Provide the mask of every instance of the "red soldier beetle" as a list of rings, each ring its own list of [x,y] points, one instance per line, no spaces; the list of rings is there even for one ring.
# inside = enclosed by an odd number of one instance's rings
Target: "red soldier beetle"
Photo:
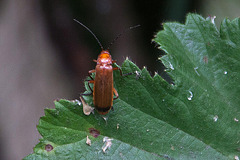
[[[119,70],[121,75],[122,75],[122,70],[118,67],[112,67],[113,63],[116,63],[116,61],[112,59],[110,54],[109,51],[110,46],[124,33],[119,34],[110,44],[107,50],[104,50],[102,45],[96,36],[90,29],[80,22],[75,19],[73,20],[75,21],[89,31],[94,37],[97,41],[102,50],[97,60],[93,61],[97,63],[95,70],[90,70],[88,74],[91,79],[88,82],[89,89],[92,91],[93,97],[93,103],[95,108],[98,112],[100,114],[104,115],[108,113],[112,107],[113,105],[113,100],[117,99],[119,97],[118,93],[114,87],[113,84],[113,70]],[[140,26],[141,25],[137,25],[129,28],[127,29],[132,29]],[[95,72],[95,79],[94,79],[91,74]],[[93,90],[90,86],[90,83],[93,83]],[[83,95],[91,95],[89,94],[80,94]],[[130,75],[129,73],[125,75]],[[124,32],[127,31],[126,29]]]

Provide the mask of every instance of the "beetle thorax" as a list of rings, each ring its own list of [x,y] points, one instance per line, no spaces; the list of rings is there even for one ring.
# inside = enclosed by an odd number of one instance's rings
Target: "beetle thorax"
[[[103,50],[100,55],[99,55],[97,60],[97,64],[102,65],[111,65],[112,63],[112,59],[110,54],[109,51],[105,50]]]

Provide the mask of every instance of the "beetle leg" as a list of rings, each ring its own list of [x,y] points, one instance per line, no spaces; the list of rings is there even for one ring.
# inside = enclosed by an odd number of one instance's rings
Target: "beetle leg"
[[[113,70],[119,70],[120,71],[120,75],[123,76],[134,75],[135,73],[136,77],[136,81],[137,80],[139,79],[141,75],[140,72],[137,71],[129,73],[122,74],[122,70],[118,67],[114,67]]]
[[[120,75],[123,76],[122,71],[119,67],[114,67],[113,70],[119,70],[120,71]]]
[[[90,69],[89,74],[92,73],[97,72],[95,70],[91,70]]]
[[[88,86],[92,93],[91,93],[92,95],[93,91],[91,87],[90,88],[90,83],[94,83],[94,80],[90,80],[89,82],[88,80]]]
[[[94,80],[91,74],[91,73],[95,73],[97,71],[93,70],[90,70],[88,73],[90,78],[93,80]]]
[[[84,96],[91,96],[93,93],[93,91],[91,87],[90,88],[90,83],[94,83],[94,80],[88,80],[88,86],[91,91],[91,93],[82,93],[79,95]]]
[[[87,82],[89,83],[94,83],[94,80],[90,80],[90,81]]]
[[[91,96],[93,94],[91,93],[83,93],[79,95],[83,96]]]
[[[116,97],[112,99],[114,100],[118,98],[119,97],[118,93],[114,87],[113,90],[113,91]],[[111,109],[113,110],[111,111],[114,111],[113,105]]]
[[[113,91],[116,97],[112,99],[115,100],[119,97],[118,93],[114,87],[113,90]]]

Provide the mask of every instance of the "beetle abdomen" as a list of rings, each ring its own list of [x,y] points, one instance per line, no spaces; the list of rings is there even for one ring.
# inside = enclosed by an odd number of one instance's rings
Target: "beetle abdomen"
[[[95,71],[96,69],[96,73],[94,82],[93,95],[93,99],[94,105],[97,111],[101,114],[107,114],[111,108],[113,104],[113,72],[112,65],[108,65],[100,66],[102,65],[97,65]]]

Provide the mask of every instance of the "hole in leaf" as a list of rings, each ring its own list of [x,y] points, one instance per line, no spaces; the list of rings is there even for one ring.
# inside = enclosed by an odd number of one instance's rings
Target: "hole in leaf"
[[[58,98],[54,100],[56,101],[57,102],[58,102],[62,99]]]
[[[94,128],[89,128],[89,132],[94,138],[95,136],[95,138],[99,136],[100,132],[101,131],[99,131]]]
[[[207,65],[208,63],[208,58],[209,57],[205,56],[204,55],[203,60]]]
[[[53,146],[50,144],[48,144],[45,146],[45,150],[48,152],[52,151],[53,150]]]

